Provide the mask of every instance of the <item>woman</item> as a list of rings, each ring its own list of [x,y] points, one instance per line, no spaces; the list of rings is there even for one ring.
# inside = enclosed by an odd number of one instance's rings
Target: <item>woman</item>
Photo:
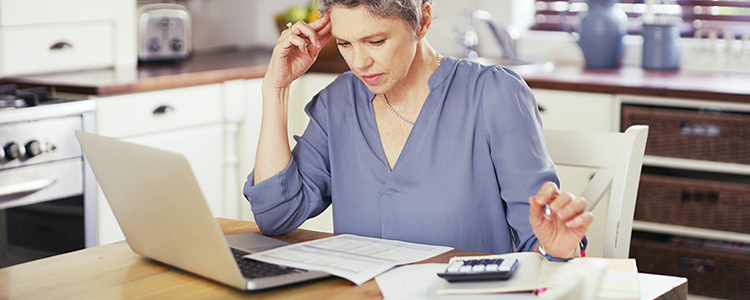
[[[333,204],[333,219],[336,232],[451,246],[459,249],[493,253],[539,250],[540,245],[552,257],[565,259],[578,255],[578,246],[594,216],[585,210],[585,200],[558,190],[555,168],[545,149],[540,120],[531,91],[517,74],[498,66],[486,66],[439,55],[424,38],[432,23],[432,0],[321,0],[321,19],[309,24],[298,22],[281,33],[263,81],[263,106],[261,132],[254,170],[245,186],[245,195],[250,202],[257,223],[263,233],[274,235],[289,232]],[[306,108],[311,121],[292,152],[287,141],[287,107],[290,84],[310,67],[323,45],[333,37],[351,71],[343,74],[313,98]],[[549,205],[552,214],[545,214],[544,205]]]

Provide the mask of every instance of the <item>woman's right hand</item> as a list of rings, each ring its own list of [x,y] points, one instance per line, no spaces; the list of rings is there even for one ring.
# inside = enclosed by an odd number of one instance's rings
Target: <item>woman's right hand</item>
[[[299,21],[286,30],[282,31],[275,47],[263,82],[270,85],[269,88],[285,88],[289,86],[291,82],[303,75],[315,61],[323,46],[328,42],[331,37],[331,24],[329,15],[325,14],[320,18],[315,21],[308,24],[302,21]]]

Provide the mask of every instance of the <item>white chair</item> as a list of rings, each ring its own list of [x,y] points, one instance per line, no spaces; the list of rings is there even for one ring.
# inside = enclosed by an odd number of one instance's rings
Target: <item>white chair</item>
[[[643,125],[635,125],[628,128],[624,133],[612,132],[555,130],[549,129],[543,130],[549,154],[556,165],[595,168],[599,168],[580,195],[588,201],[587,210],[592,211],[609,191],[609,201],[604,201],[608,208],[595,211],[595,223],[589,228],[587,235],[590,245],[601,243],[603,251],[601,256],[608,258],[628,258],[634,211],[648,131],[648,127]],[[604,228],[597,228],[598,224],[604,224]],[[601,214],[597,216],[597,211],[606,212]],[[565,190],[565,184],[560,187]],[[597,252],[591,256],[598,256]]]

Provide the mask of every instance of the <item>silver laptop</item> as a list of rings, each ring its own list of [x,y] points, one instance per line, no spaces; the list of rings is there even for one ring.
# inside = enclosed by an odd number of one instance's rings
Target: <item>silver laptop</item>
[[[284,241],[252,233],[247,233],[224,236],[217,222],[210,211],[187,160],[182,155],[80,131],[76,131],[76,135],[100,185],[131,248],[135,253],[242,290],[257,290],[330,276],[326,273],[289,268],[271,265],[277,275],[247,275],[260,269],[253,265],[262,263],[242,258],[242,253],[251,253],[286,245]],[[241,271],[241,266],[251,264],[247,271]]]

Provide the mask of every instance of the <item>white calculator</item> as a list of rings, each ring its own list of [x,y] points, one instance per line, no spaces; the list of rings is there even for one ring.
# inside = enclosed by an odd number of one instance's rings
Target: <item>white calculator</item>
[[[516,269],[518,264],[518,260],[513,258],[490,258],[486,259],[477,259],[455,260],[448,266],[444,272],[436,274],[450,282],[467,281],[494,280],[504,280],[510,278]]]

